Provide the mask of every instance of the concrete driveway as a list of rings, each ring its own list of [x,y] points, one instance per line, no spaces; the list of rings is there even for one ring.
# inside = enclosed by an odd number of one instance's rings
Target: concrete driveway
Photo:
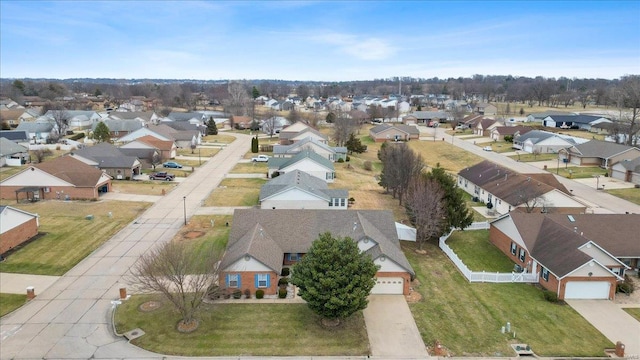
[[[403,295],[370,295],[369,304],[363,313],[370,344],[371,355],[375,357],[394,359],[423,359],[429,356],[411,312]]]
[[[640,356],[640,323],[627,313],[618,305],[608,300],[564,300],[614,344],[620,340],[625,346],[625,355],[628,359],[634,356]]]

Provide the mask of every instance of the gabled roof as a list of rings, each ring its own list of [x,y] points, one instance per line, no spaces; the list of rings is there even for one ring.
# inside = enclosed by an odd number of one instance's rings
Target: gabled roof
[[[277,158],[271,157],[268,161],[268,167],[271,169],[277,168],[278,169],[282,169],[292,165],[307,158],[315,162],[324,167],[333,171],[335,169],[333,163],[329,160],[312,151],[303,151],[290,158]]]
[[[166,151],[171,150],[172,150],[175,143],[174,141],[170,140],[167,141],[159,139],[150,135],[146,135],[144,136],[136,139],[136,141],[142,142],[146,144],[150,145],[158,149]]]
[[[294,138],[304,133],[310,133],[315,135],[326,140],[328,137],[317,130],[305,124],[304,128],[298,131],[291,131],[293,126],[298,126],[299,123],[297,123],[286,127],[285,127],[280,131],[279,136],[280,139],[284,139],[286,140]]]
[[[3,137],[0,137],[0,157],[2,157],[19,153],[24,153],[29,152],[27,148]]]
[[[572,145],[576,143],[572,138],[568,137],[562,137],[550,132],[538,130],[533,130],[528,132],[517,137],[514,141],[523,143],[528,140],[531,140],[535,144],[550,138],[556,137],[566,142],[570,145]]]
[[[560,115],[571,116],[575,116],[576,114],[558,111],[555,111],[551,110],[549,111],[542,112],[536,113],[531,113],[527,115],[536,118],[541,120],[551,115]]]
[[[261,187],[259,200],[263,201],[277,194],[294,189],[299,189],[309,193],[323,200],[330,201],[331,198],[346,198],[348,195],[348,191],[339,189],[329,189],[326,182],[316,177],[299,170],[295,170],[284,174],[270,180]]]
[[[388,130],[391,129],[395,129],[410,135],[419,135],[419,130],[414,126],[409,125],[397,124],[394,126],[387,124],[380,124],[370,129],[370,132],[374,134],[378,134]]]
[[[631,171],[636,173],[640,173],[640,157],[639,157],[632,160],[624,160],[617,163],[616,165],[620,165],[624,167],[627,171]]]
[[[72,155],[74,154],[95,161],[101,169],[112,168],[131,168],[138,159],[134,156],[129,156],[125,154],[118,148],[111,144],[102,142],[104,143],[99,143],[93,146],[85,147],[73,151]]]
[[[499,126],[494,128],[494,131],[501,135],[513,135],[517,133],[521,135],[526,133],[532,130],[532,128],[528,126]]]
[[[398,239],[392,212],[387,210],[315,210],[241,209],[234,212],[234,219],[228,242],[227,252],[222,262],[224,268],[235,261],[241,251],[235,251],[236,248],[248,249],[249,255],[259,259],[258,255],[262,256],[261,262],[265,264],[275,264],[269,267],[277,271],[281,268],[284,253],[306,253],[315,239],[322,233],[329,232],[336,237],[349,237],[355,241],[368,237],[379,245],[379,251],[376,255],[382,254],[402,267],[413,276],[415,274],[400,247]],[[261,241],[259,229],[262,229],[263,236],[268,238],[263,241],[271,245],[267,246],[255,244],[253,248],[247,245],[250,241]],[[279,253],[272,249],[279,249]]]
[[[199,119],[197,120],[202,120],[204,115],[202,113],[196,112],[171,112],[167,117],[174,121],[188,121],[194,118]]]
[[[140,121],[136,120],[125,120],[108,118],[101,121],[108,127],[111,132],[130,132],[134,131],[143,127],[143,125]],[[94,131],[99,122],[97,122],[92,125],[92,131]]]
[[[493,119],[483,118],[478,124],[477,126],[481,127],[482,129],[486,129],[496,123],[496,120]]]
[[[563,123],[561,122],[571,123],[588,124],[599,119],[603,118],[602,116],[584,115],[585,114],[575,115],[556,115],[552,114],[552,115],[547,116],[557,123]]]
[[[123,112],[118,111],[114,112],[111,112],[109,116],[112,118],[118,118],[122,120],[133,120],[138,118],[142,119],[146,121],[151,121],[152,116],[154,115],[154,111],[135,112],[131,112],[127,111]]]
[[[575,145],[568,149],[569,153],[577,156],[588,157],[596,157],[606,159],[634,149],[640,153],[640,149],[636,147],[610,142],[595,140],[590,140],[590,141],[580,144]]]
[[[153,125],[147,126],[150,130],[166,137],[178,141],[192,141],[193,137],[198,135],[199,131],[194,129],[188,130],[177,129],[173,127],[178,123],[170,122],[166,122],[158,125]]]
[[[46,133],[50,132],[54,127],[53,123],[47,122],[21,122],[16,128],[16,130],[21,130],[26,131],[29,133]]]
[[[346,153],[346,148],[342,147],[332,147],[310,136],[307,137],[290,145],[274,145],[273,152],[275,154],[281,154],[294,153],[299,152],[295,150],[303,150],[299,148],[301,148],[308,144],[313,144],[331,153],[342,152]],[[344,149],[345,151],[340,151]]]
[[[268,233],[260,223],[254,223],[253,227],[251,228],[238,239],[232,243],[230,241],[220,265],[220,269],[224,269],[247,255],[253,257],[263,264],[279,273],[282,267],[283,258],[284,252],[279,245]]]
[[[95,187],[98,183],[103,175],[103,171],[88,165],[70,156],[62,156],[33,166],[62,180],[72,184],[78,187]],[[28,167],[22,172],[30,171]]]
[[[0,121],[9,120],[18,120],[19,117],[24,114],[25,110],[24,108],[20,109],[10,109],[0,110]]]

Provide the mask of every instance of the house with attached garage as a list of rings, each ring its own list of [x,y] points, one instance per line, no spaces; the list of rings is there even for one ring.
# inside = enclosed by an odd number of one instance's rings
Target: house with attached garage
[[[157,151],[160,156],[160,161],[174,159],[177,153],[177,146],[173,140],[163,140],[151,135],[147,135],[134,140],[119,147],[122,149],[153,149]]]
[[[399,124],[394,126],[387,124],[380,124],[370,129],[369,134],[372,139],[376,142],[393,141],[408,141],[411,139],[419,139],[420,132],[416,126],[410,125],[405,125]]]
[[[573,213],[582,213],[586,211],[586,204],[576,200],[566,188],[550,173],[521,174],[487,160],[462,170],[458,173],[457,186],[480,202],[491,204],[491,208],[498,214],[505,214],[515,210],[526,212]]]
[[[143,127],[143,123],[139,121],[135,120],[126,120],[107,118],[101,121],[106,125],[110,132],[111,139],[116,139],[129,134]],[[92,125],[91,131],[94,132],[97,126],[101,122],[97,122]]]
[[[379,269],[376,275],[376,284],[372,290],[371,294],[409,294],[411,280],[415,277],[415,273],[406,258],[400,247],[392,212],[385,210],[282,210],[242,209],[235,210],[227,247],[220,264],[220,276],[219,283],[228,290],[249,289],[252,293],[261,288],[267,296],[277,294],[278,280],[283,268],[288,268],[301,259],[321,233],[328,232],[337,237],[348,237],[357,243],[360,250],[370,256]]]
[[[312,151],[304,151],[290,158],[280,158],[270,157],[267,163],[268,169],[268,177],[275,177],[290,172],[298,170],[305,172],[328,183],[334,182],[335,176],[335,169],[333,163],[326,158]]]
[[[493,128],[490,132],[490,136],[492,140],[499,141],[504,141],[505,136],[511,136],[515,138],[520,135],[524,134],[532,130],[532,128],[528,126],[498,126]]]
[[[547,290],[555,292],[559,299],[614,299],[616,284],[623,279],[624,271],[637,268],[640,257],[640,243],[637,239],[640,232],[640,214],[532,214],[512,212],[492,222],[490,229],[490,241],[528,273],[540,273],[539,284]]]
[[[530,122],[543,123],[544,119],[551,115],[557,115],[574,116],[577,114],[572,113],[557,111],[549,110],[551,111],[547,111],[538,113],[531,113],[527,115],[525,123],[526,122]]]
[[[337,161],[341,159],[345,160],[347,155],[347,147],[332,147],[317,138],[312,136],[307,137],[290,145],[273,145],[273,156],[277,158],[283,157],[288,158],[292,157],[301,152],[306,151],[312,151],[328,159],[333,162]]]
[[[497,114],[497,108],[494,104],[480,102],[475,105],[474,106],[474,112],[475,112],[481,115],[488,116],[492,116]]]
[[[640,156],[632,160],[624,160],[617,163],[611,167],[610,175],[612,178],[636,184],[636,187],[640,187]]]
[[[558,153],[561,149],[565,149],[580,143],[589,141],[586,139],[560,135],[550,132],[537,130],[533,130],[515,137],[513,143],[513,148],[529,153]]]
[[[83,162],[88,165],[93,166],[104,171],[113,178],[119,180],[127,180],[132,179],[134,175],[140,175],[142,164],[138,158],[134,156],[129,156],[121,152],[121,150],[113,145],[108,143],[99,143],[93,146],[88,146],[72,151],[69,155]]]
[[[474,134],[481,136],[487,137],[491,135],[492,130],[500,126],[503,126],[504,124],[493,119],[484,118],[478,121],[474,129]]]
[[[279,132],[279,141],[281,145],[289,145],[307,138],[310,137],[314,139],[318,142],[328,144],[328,137],[317,130],[313,128],[308,125],[301,122],[295,122],[297,123],[287,126],[283,127]]]
[[[596,140],[590,140],[590,141],[572,146],[567,149],[559,153],[560,159],[569,163],[581,166],[599,166],[606,169],[619,162],[625,160],[631,160],[640,157],[640,149],[636,147]]]
[[[589,131],[593,125],[604,123],[612,123],[610,119],[601,116],[585,115],[582,114],[578,115],[550,115],[543,119],[543,125],[547,127],[569,129],[571,128],[576,129],[580,129]]]
[[[14,142],[3,137],[0,137],[0,167],[7,166],[20,166],[26,163],[29,158],[28,148]]]
[[[438,123],[447,121],[449,117],[446,112],[440,111],[416,111],[402,117],[402,122],[406,125],[427,125],[436,122]]]
[[[329,189],[325,180],[323,180],[299,170],[295,170],[274,178],[270,180],[261,187],[259,201],[261,209],[320,209],[343,210],[348,209],[348,190],[340,189]]]
[[[9,206],[0,206],[0,257],[10,250],[32,238],[38,234],[39,222],[38,215],[34,214]]]
[[[45,162],[29,166],[22,171],[0,182],[0,199],[27,200],[31,201],[57,199],[97,200],[102,193],[111,191],[111,177],[103,171],[87,164],[71,156],[63,156]]]
[[[22,131],[26,132],[31,143],[41,143],[46,142],[47,139],[51,134],[54,128],[54,124],[50,121],[41,117],[37,121],[33,122],[23,122],[19,124],[16,128],[17,131]]]

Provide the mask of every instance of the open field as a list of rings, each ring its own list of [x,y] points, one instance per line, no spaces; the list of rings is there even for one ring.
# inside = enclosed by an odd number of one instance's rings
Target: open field
[[[2,203],[39,215],[40,229],[41,235],[25,245],[19,247],[7,256],[6,260],[0,263],[0,272],[5,272],[47,275],[61,275],[65,273],[134,219],[151,205],[146,203],[112,201],[84,202],[43,201],[34,203],[22,204],[11,204],[3,200]],[[92,221],[84,218],[88,215],[93,215]]]
[[[566,107],[563,105],[556,107],[543,106],[537,105],[537,102],[530,107],[528,103],[516,102],[512,102],[508,103],[511,111],[507,114],[505,111],[507,104],[506,102],[492,102],[498,109],[498,113],[503,113],[504,111],[506,117],[522,117],[532,113],[538,113],[547,111],[566,112],[604,112],[613,110],[613,108],[601,106],[588,106],[584,109],[579,103],[575,103]],[[519,114],[522,108],[524,115]]]
[[[489,241],[489,237],[488,230],[475,230],[471,231],[456,231],[448,238],[447,243],[463,262],[471,271],[482,271],[491,272],[510,273],[514,267],[514,263]]]
[[[482,161],[482,158],[475,155],[447,142],[439,141],[410,141],[408,144],[412,149],[421,155],[425,162],[430,167],[434,167],[438,164],[443,168],[449,172],[456,173],[465,168]]]
[[[163,192],[168,193],[178,185],[174,182],[162,181],[154,181],[148,180],[142,181],[114,180],[112,183],[112,192],[129,194],[144,195],[163,195]]]
[[[606,190],[606,192],[610,194],[634,203],[640,205],[640,188],[629,188],[625,189],[616,189]]]
[[[220,184],[209,196],[204,202],[204,206],[251,206],[258,205],[260,189],[267,179],[253,178],[227,178],[222,180]]]
[[[20,294],[12,294],[0,293],[0,317],[1,317],[11,312],[25,304],[26,300],[26,295]]]
[[[151,298],[147,296],[135,296],[117,308],[115,322],[117,331],[121,333],[139,327],[147,333],[143,336],[131,342],[135,345],[161,354],[192,356],[310,356],[314,355],[335,356],[366,356],[368,352],[368,340],[363,317],[361,312],[357,313],[336,328],[326,328],[321,325],[320,320],[305,304],[242,304],[242,300],[232,304],[205,304],[199,315],[200,323],[198,329],[192,333],[184,334],[176,331],[175,327],[180,318],[166,301],[159,309],[149,312],[142,312],[138,309],[139,305]]]
[[[527,343],[538,356],[570,356],[574,357],[603,356],[603,348],[610,348],[614,345],[569,306],[552,304],[543,299],[541,290],[529,284],[508,284],[468,283],[438,247],[431,243],[425,244],[426,256],[415,253],[416,244],[403,242],[403,249],[416,273],[420,284],[413,287],[422,295],[422,300],[409,305],[426,345],[433,345],[436,338],[455,356],[514,356],[513,350],[509,347],[509,343]],[[517,336],[501,334],[500,328],[510,321]]]

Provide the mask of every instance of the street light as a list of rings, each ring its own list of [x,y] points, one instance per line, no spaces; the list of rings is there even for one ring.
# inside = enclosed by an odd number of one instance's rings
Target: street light
[[[599,188],[599,181],[600,175],[594,175],[594,178],[595,176],[597,182],[596,185],[596,190],[600,189]]]
[[[199,165],[201,165],[201,151],[200,153],[201,149],[199,147],[198,149],[199,161]]]
[[[184,219],[184,223],[185,227],[187,225],[186,210],[186,196],[183,196],[183,209]]]

